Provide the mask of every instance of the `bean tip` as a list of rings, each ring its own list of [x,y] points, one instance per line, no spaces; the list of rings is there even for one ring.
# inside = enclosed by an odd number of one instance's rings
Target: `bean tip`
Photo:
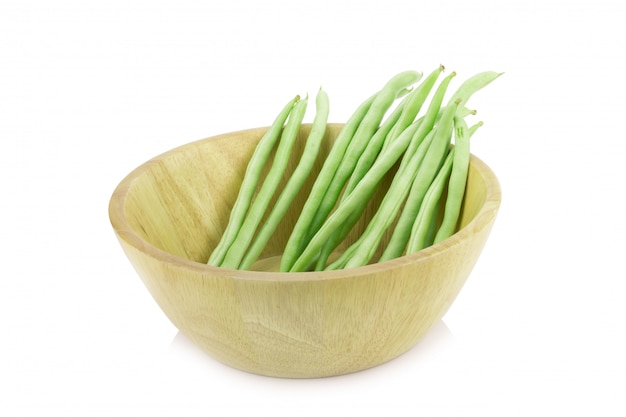
[[[439,65],[439,70],[442,72],[446,71],[445,70],[445,66],[442,64]]]

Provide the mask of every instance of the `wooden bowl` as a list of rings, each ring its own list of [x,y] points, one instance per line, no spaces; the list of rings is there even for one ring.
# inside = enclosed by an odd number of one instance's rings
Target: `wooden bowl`
[[[123,250],[163,312],[182,333],[214,358],[235,368],[262,375],[299,378],[339,375],[366,369],[389,361],[411,348],[446,312],[466,281],[490,233],[501,199],[500,183],[486,164],[472,156],[460,230],[448,239],[414,254],[362,267],[336,271],[285,273],[273,271],[314,179],[307,182],[252,271],[240,271],[207,266],[206,262],[226,225],[249,159],[266,128],[257,128],[208,138],[173,149],[145,163],[130,173],[115,189],[109,204],[110,220]],[[363,217],[339,252],[362,231],[389,183],[391,173],[374,197]],[[316,170],[343,125],[333,124],[328,127]],[[303,140],[294,145],[294,161],[298,160],[303,147]],[[304,138],[311,126],[303,124],[300,135]],[[288,167],[288,173],[295,168],[295,162]]]

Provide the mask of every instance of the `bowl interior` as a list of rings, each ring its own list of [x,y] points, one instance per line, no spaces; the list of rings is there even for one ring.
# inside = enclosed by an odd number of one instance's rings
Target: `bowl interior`
[[[112,199],[113,213],[111,217],[117,232],[132,236],[142,244],[194,262],[205,263],[227,225],[231,208],[235,201],[249,160],[266,128],[259,128],[226,134],[188,144],[165,153],[145,163],[130,174],[117,188]],[[277,258],[282,252],[323,161],[342,126],[338,124],[330,124],[327,130],[326,137],[314,169],[253,268],[259,270],[267,269],[267,260]],[[459,227],[464,228],[479,212],[487,199],[488,185],[483,171],[487,168],[477,158],[472,157],[465,200],[463,204]],[[383,180],[358,223],[336,252],[340,253],[359,236],[380,203],[396,169],[392,169]],[[302,152],[311,125],[303,125],[281,184],[279,191],[295,168]],[[381,248],[388,242],[392,229],[383,238]]]

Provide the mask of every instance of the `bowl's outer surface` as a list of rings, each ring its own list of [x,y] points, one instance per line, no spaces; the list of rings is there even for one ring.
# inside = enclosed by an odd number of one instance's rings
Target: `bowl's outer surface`
[[[443,316],[458,294],[476,262],[491,230],[500,202],[500,186],[493,172],[478,158],[472,157],[460,230],[450,238],[417,253],[385,262],[346,270],[322,272],[284,273],[230,270],[208,266],[205,262],[224,229],[248,161],[265,129],[259,128],[217,136],[179,147],[147,162],[128,175],[114,191],[109,208],[111,222],[124,251],[156,302],[176,327],[211,356],[235,368],[263,375],[300,378],[338,375],[362,370],[388,361],[408,350]],[[312,182],[311,178],[262,256],[271,257],[280,254]],[[329,125],[326,146],[320,153],[327,153],[342,125]],[[303,126],[303,139],[310,126]]]

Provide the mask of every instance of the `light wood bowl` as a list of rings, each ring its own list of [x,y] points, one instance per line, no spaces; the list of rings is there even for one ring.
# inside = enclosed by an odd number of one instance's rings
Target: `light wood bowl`
[[[307,182],[252,271],[238,271],[207,266],[206,262],[226,225],[249,159],[265,128],[257,128],[208,138],[173,149],[145,163],[130,173],[115,189],[109,204],[110,220],[123,250],[155,300],[168,318],[182,333],[214,358],[235,368],[262,375],[297,378],[332,376],[363,370],[391,360],[414,346],[446,312],[461,289],[477,260],[491,230],[501,199],[500,183],[487,165],[472,155],[466,197],[462,208],[461,229],[448,239],[414,254],[362,267],[336,271],[287,273],[273,272],[314,178]],[[370,203],[362,219],[348,239],[353,241],[372,215],[391,178],[390,174]],[[316,170],[343,125],[330,124]],[[288,172],[294,168],[310,125],[303,125]]]

